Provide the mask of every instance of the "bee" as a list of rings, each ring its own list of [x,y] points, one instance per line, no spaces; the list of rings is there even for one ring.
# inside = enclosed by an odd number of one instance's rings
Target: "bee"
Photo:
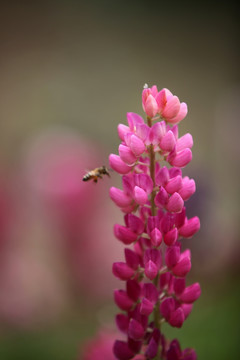
[[[82,180],[85,181],[93,180],[96,184],[97,183],[99,178],[102,179],[102,175],[106,175],[110,177],[109,171],[106,166],[102,166],[94,169],[90,171],[84,175]]]

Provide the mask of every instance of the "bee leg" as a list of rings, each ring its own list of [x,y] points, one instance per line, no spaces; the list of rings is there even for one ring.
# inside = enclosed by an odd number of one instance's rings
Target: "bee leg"
[[[98,182],[98,180],[96,176],[93,181],[96,183]]]

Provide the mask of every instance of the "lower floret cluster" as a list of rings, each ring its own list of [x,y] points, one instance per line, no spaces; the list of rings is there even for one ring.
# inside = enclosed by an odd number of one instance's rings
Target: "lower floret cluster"
[[[114,299],[121,312],[116,315],[116,324],[120,331],[126,336],[126,340],[116,340],[113,349],[115,357],[120,360],[136,360],[151,359],[174,360],[196,360],[196,354],[193,349],[186,349],[182,351],[176,339],[171,342],[166,339],[162,332],[162,325],[166,322],[175,327],[180,328],[191,312],[195,301],[199,298],[201,291],[199,282],[186,286],[186,277],[191,268],[191,253],[189,249],[182,251],[182,239],[192,237],[200,228],[199,217],[187,218],[184,204],[194,193],[196,189],[194,180],[182,175],[182,170],[192,159],[191,148],[193,144],[192,136],[188,133],[179,138],[177,123],[183,119],[187,112],[187,107],[185,103],[180,103],[177,97],[165,88],[158,92],[156,86],[143,90],[143,108],[147,115],[147,125],[139,114],[127,113],[128,126],[120,124],[117,129],[122,142],[119,147],[119,155],[111,154],[109,158],[110,166],[122,176],[122,190],[111,186],[110,197],[124,214],[124,224],[115,224],[114,229],[115,237],[129,247],[125,248],[125,261],[114,263],[112,269],[115,276],[126,283],[123,289],[114,291]],[[160,118],[161,122],[154,122]]]

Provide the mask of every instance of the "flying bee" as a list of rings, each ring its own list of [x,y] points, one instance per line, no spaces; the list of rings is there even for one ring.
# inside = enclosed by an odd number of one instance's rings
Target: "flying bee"
[[[85,181],[93,180],[96,184],[97,183],[99,178],[102,179],[102,175],[106,175],[110,177],[109,171],[106,166],[102,166],[94,169],[90,171],[84,175],[82,180]]]

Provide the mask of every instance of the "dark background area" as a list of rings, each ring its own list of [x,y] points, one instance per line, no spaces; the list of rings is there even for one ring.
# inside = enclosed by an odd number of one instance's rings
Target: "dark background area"
[[[188,117],[179,125],[181,135],[189,131],[194,137],[193,161],[183,172],[196,180],[197,192],[186,205],[190,216],[198,215],[201,220],[201,232],[185,244],[191,248],[193,256],[193,267],[188,283],[199,281],[202,286],[202,295],[189,319],[181,330],[166,329],[170,337],[178,336],[184,347],[195,347],[200,360],[213,360],[236,359],[238,354],[239,314],[239,232],[239,171],[240,145],[239,99],[240,95],[237,9],[232,2],[126,1],[67,1],[2,2],[0,16],[0,239],[0,359],[51,360],[81,359],[80,349],[85,339],[93,335],[101,325],[112,321],[116,309],[112,301],[112,288],[116,286],[111,274],[111,262],[117,261],[124,248],[112,236],[112,225],[123,217],[108,199],[108,187],[121,183],[114,175],[97,186],[84,187],[80,179],[87,169],[106,163],[110,152],[116,153],[118,148],[117,123],[126,123],[126,111],[142,113],[141,92],[144,84],[157,85],[159,89],[166,87],[189,105]]]

